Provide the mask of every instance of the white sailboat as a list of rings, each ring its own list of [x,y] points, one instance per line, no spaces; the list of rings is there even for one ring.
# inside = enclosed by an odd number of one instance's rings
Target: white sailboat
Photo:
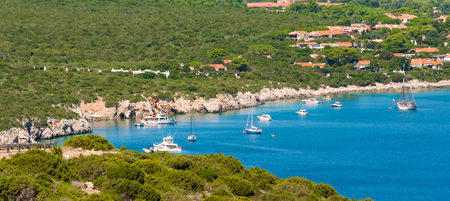
[[[244,132],[244,133],[246,132],[248,134],[260,134],[262,133],[262,129],[260,129],[257,127],[253,126],[253,106],[251,109],[251,116],[249,112],[249,116],[247,122],[246,128]],[[249,128],[249,124],[248,124],[250,119],[251,119],[250,127]]]
[[[397,102],[395,99],[393,100],[396,104],[399,109],[402,110],[416,110],[417,106],[418,107],[415,101],[411,88],[410,88],[408,93],[406,88],[405,90],[405,79],[403,78],[402,90],[402,94],[401,99],[400,98]],[[403,68],[403,73],[405,76],[405,71]]]
[[[192,135],[188,136],[188,141],[196,141],[197,137],[194,135],[193,134],[192,118],[192,117],[191,115],[191,134]]]

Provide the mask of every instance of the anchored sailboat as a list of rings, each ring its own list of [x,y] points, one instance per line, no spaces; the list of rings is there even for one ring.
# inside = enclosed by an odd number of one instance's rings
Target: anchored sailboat
[[[249,115],[245,131],[248,134],[260,134],[262,133],[262,129],[260,129],[257,127],[253,126],[253,106],[251,109],[251,116],[249,112]],[[249,128],[249,121],[251,117],[251,121],[250,126]]]
[[[408,93],[406,88],[405,90],[405,79],[403,78],[402,90],[402,94],[401,99],[400,98],[397,102],[395,99],[393,100],[396,104],[399,109],[402,110],[414,110],[418,107],[415,102],[411,87],[410,88]],[[403,73],[405,76],[405,71],[403,68]]]
[[[193,134],[192,118],[192,117],[191,115],[191,134],[192,135],[188,136],[188,141],[196,141],[197,137],[194,135]]]

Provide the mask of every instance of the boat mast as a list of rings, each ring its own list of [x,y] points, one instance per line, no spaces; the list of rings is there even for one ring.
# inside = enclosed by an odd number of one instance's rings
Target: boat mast
[[[192,131],[192,115],[191,118],[191,136],[193,132]]]
[[[252,105],[251,114],[251,127],[253,127],[253,107]]]
[[[250,112],[249,112],[246,126],[246,130],[248,128],[248,124],[250,116]]]
[[[403,103],[405,100],[405,85],[404,87],[405,81],[404,77],[405,75],[405,65],[403,65],[403,72],[404,76],[403,77],[402,89],[402,93]]]

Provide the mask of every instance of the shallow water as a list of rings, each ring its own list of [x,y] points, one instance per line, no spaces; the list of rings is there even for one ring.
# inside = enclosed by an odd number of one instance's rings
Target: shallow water
[[[199,154],[222,153],[236,157],[247,167],[259,166],[282,178],[293,176],[303,177],[318,183],[329,183],[342,195],[359,199],[369,197],[376,200],[447,200],[450,193],[449,143],[450,139],[450,89],[415,92],[415,98],[419,106],[417,111],[400,111],[395,108],[392,99],[401,97],[398,93],[356,94],[338,95],[320,105],[305,105],[298,99],[269,102],[254,109],[255,115],[270,114],[273,122],[254,122],[263,128],[263,135],[249,135],[241,133],[245,127],[250,109],[245,109],[217,114],[203,114],[193,115],[194,134],[198,137],[198,142],[188,142],[187,137],[190,133],[190,115],[177,115],[178,124],[139,128],[134,127],[135,119],[115,120],[92,122],[93,134],[104,136],[117,147],[124,145],[129,149],[141,151],[143,147],[162,141],[163,134],[176,134],[174,141],[183,147],[183,154]],[[294,111],[306,108],[311,115],[305,116],[297,116]],[[343,108],[331,108],[330,104],[338,101],[343,104]],[[69,137],[55,138],[60,145]]]

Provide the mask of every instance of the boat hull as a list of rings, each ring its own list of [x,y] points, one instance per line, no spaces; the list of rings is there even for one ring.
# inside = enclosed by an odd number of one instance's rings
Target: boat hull
[[[331,105],[331,107],[342,107],[342,105]]]
[[[403,110],[416,110],[417,106],[411,106],[397,105],[398,107],[398,109]]]
[[[157,121],[140,121],[147,124],[175,124],[177,121],[174,119],[169,119],[171,120]]]
[[[262,130],[254,130],[246,129],[246,133],[249,134],[262,134]]]

